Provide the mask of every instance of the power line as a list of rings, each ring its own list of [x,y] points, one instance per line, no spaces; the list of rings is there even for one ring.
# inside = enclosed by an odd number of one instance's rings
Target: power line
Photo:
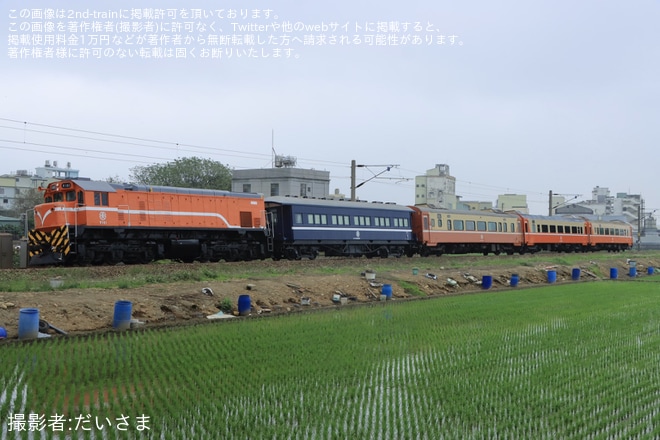
[[[111,133],[65,127],[53,125],[28,122],[5,118],[0,118],[0,121],[24,124],[22,127],[18,127],[0,126],[0,128],[5,128],[13,130],[79,139],[141,147],[180,152],[181,151],[189,152],[197,154],[212,151],[233,157],[262,160],[265,158],[270,158],[270,154],[249,152],[242,150],[230,149],[176,142],[122,135]],[[60,133],[38,130],[27,128],[28,124],[40,127],[94,135],[108,137],[117,139],[107,139],[96,137],[76,135],[65,133]],[[346,166],[345,164],[331,161],[311,159],[300,159],[311,163],[326,164]],[[153,145],[145,144],[144,142],[159,144],[164,145]],[[188,150],[192,148],[196,150]]]

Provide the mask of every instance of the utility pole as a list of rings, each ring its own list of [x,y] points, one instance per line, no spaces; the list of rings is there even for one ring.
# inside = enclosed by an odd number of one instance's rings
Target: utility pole
[[[376,178],[382,174],[389,171],[393,168],[400,165],[372,165],[356,164],[356,160],[351,160],[351,201],[356,201],[356,189],[368,182]],[[385,170],[373,175],[372,177],[359,184],[356,184],[356,167],[362,167],[366,168],[371,166],[372,167],[385,167]]]
[[[351,164],[351,196],[350,200],[355,202],[356,198],[356,161],[352,159]]]
[[[549,193],[548,211],[548,215],[551,216],[553,215],[553,209],[555,209],[561,206],[566,204],[571,201],[576,199],[582,195],[578,194],[560,194],[554,193],[554,195],[552,190],[550,190]],[[572,199],[567,200],[554,206],[553,205],[553,195],[556,196],[563,196],[561,197],[569,196],[573,196]]]

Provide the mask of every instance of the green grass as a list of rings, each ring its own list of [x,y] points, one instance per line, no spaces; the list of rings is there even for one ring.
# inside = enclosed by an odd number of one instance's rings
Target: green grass
[[[64,414],[71,416],[87,414],[113,420],[121,414],[150,416],[151,438],[211,438],[578,438],[658,438],[660,432],[660,312],[659,275],[634,282],[618,281],[561,284],[530,289],[513,289],[416,301],[393,302],[260,319],[242,319],[191,327],[92,335],[87,337],[4,344],[0,361],[0,416],[22,407],[23,413]],[[120,438],[134,438],[138,433],[133,429]]]
[[[398,281],[399,286],[403,289],[405,293],[414,296],[421,297],[425,297],[426,293],[420,289],[417,285],[406,281]]]

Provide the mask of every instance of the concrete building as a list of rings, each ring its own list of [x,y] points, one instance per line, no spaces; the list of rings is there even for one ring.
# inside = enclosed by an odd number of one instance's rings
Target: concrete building
[[[529,211],[527,203],[527,195],[511,194],[503,194],[498,196],[496,209],[503,211],[517,211],[525,214],[529,214]]]
[[[465,210],[479,211],[480,210],[489,210],[493,209],[492,202],[478,201],[460,201],[459,199],[458,205],[458,209]]]
[[[458,209],[459,200],[456,194],[456,178],[450,175],[449,165],[443,164],[436,164],[435,168],[428,170],[424,176],[415,176],[415,205],[430,205],[437,208],[454,209]]]
[[[625,193],[617,193],[616,196],[612,196],[608,188],[596,186],[592,192],[592,199],[582,202],[555,209],[557,214],[576,214],[600,216],[619,216],[627,222],[631,224],[636,231],[638,227],[640,208],[644,202],[640,194],[633,195]]]
[[[67,162],[65,167],[58,167],[58,161],[53,161],[52,163],[46,159],[44,167],[37,167],[35,170],[38,177],[46,179],[71,179],[79,177],[79,170],[71,168],[71,162]]]
[[[275,161],[277,166],[273,168],[242,170],[234,170],[232,174],[232,191],[260,193],[266,196],[290,196],[314,198],[329,198],[330,172],[324,171],[295,168],[295,158],[285,157],[286,160]]]
[[[75,178],[79,176],[79,171],[71,168],[71,163],[67,162],[66,168],[57,167],[57,161],[53,161],[52,166],[50,161],[46,160],[44,166],[35,168],[34,174],[28,172],[28,170],[19,170],[0,176],[0,209],[7,210],[13,209],[17,199],[25,195],[26,191],[36,189],[42,186],[46,186],[50,181],[63,178]]]

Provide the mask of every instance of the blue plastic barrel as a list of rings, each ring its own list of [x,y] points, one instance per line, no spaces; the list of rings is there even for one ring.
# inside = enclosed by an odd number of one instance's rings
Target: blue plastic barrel
[[[390,284],[383,284],[382,288],[381,289],[381,294],[385,296],[387,300],[390,300],[392,296],[392,285]]]
[[[0,340],[3,339],[7,338],[7,333],[5,328],[4,327],[0,327]]]
[[[610,279],[617,279],[618,277],[618,269],[616,268],[610,268]]]
[[[579,280],[580,278],[581,272],[580,268],[573,268],[572,271],[572,280]]]
[[[557,274],[555,270],[548,270],[547,273],[548,283],[555,283],[557,278]]]
[[[630,267],[629,270],[629,276],[632,277],[636,277],[637,275],[637,271],[636,267]]]
[[[38,338],[39,322],[39,310],[35,308],[23,308],[19,311],[18,334],[18,339],[34,339]]]
[[[132,302],[124,300],[120,300],[115,303],[114,309],[113,324],[113,328],[121,330],[125,330],[130,328],[130,325],[132,313]]]
[[[648,275],[653,275],[654,273],[654,267],[648,267],[647,270]]]
[[[482,278],[482,288],[485,289],[490,289],[492,286],[493,280],[492,276],[488,275],[484,275]]]
[[[519,275],[517,274],[512,274],[510,282],[510,286],[512,287],[516,287],[518,285],[519,281]]]
[[[250,313],[251,309],[251,299],[249,295],[240,295],[238,299],[238,309],[239,315],[244,316],[248,315]]]

